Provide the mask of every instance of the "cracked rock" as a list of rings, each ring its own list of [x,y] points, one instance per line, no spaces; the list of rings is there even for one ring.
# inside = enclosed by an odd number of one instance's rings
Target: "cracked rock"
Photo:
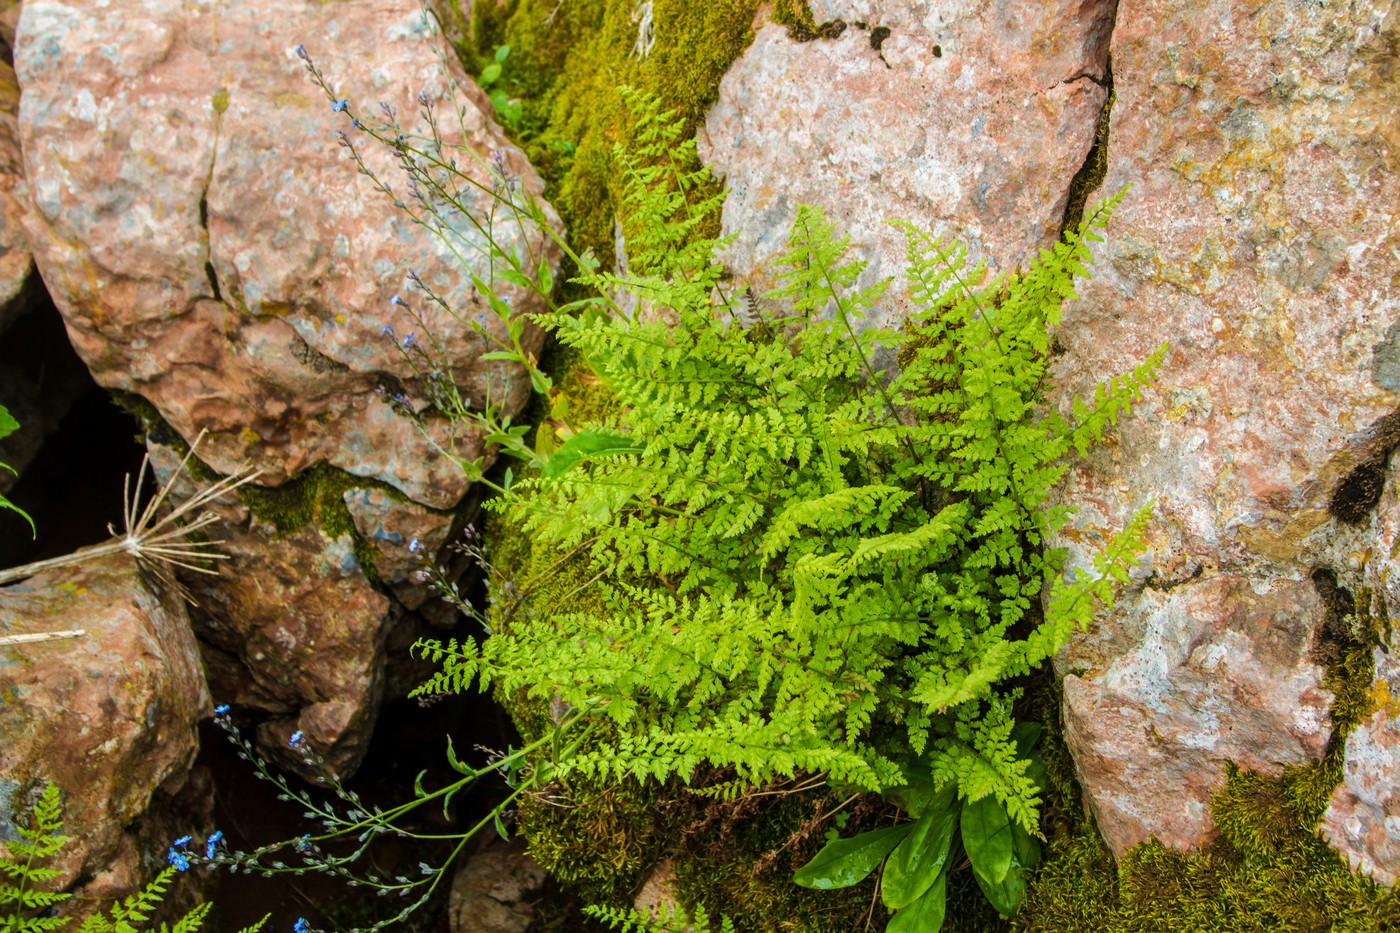
[[[1171,345],[1158,385],[1088,458],[1072,467],[1058,495],[1080,510],[1057,540],[1078,568],[1143,505],[1154,501],[1146,562],[1160,580],[1181,580],[1203,565],[1208,571],[1169,592],[1133,588],[1060,654],[1058,670],[1082,672],[1066,679],[1064,712],[1085,796],[1116,853],[1152,834],[1179,850],[1204,846],[1213,836],[1209,796],[1223,784],[1228,760],[1266,773],[1319,758],[1331,730],[1315,664],[1299,646],[1318,639],[1327,616],[1307,582],[1316,570],[1335,570],[1349,592],[1384,588],[1395,557],[1372,520],[1400,393],[1377,376],[1376,359],[1400,313],[1395,205],[1400,203],[1395,114],[1397,9],[1388,0],[1315,10],[1276,0],[1247,8],[1227,0],[1122,0],[1112,38],[1113,105],[1104,193],[1130,185],[1079,300],[1065,305],[1053,402],[1067,412],[1069,398],[1134,365],[1165,341]],[[1393,758],[1379,773],[1356,776],[1357,807],[1381,821],[1396,805],[1370,790],[1398,779]],[[1373,833],[1352,839],[1396,870],[1397,847]],[[1208,677],[1200,665],[1223,648]],[[1347,835],[1345,818],[1337,818],[1335,841]]]
[[[817,22],[863,23],[830,39],[796,42],[782,25],[767,23],[725,77],[700,135],[701,153],[730,188],[723,214],[723,232],[738,237],[724,258],[739,284],[764,292],[774,285],[772,259],[783,249],[798,203],[819,204],[868,265],[860,284],[892,276],[896,279],[878,323],[897,327],[909,309],[903,295],[904,237],[885,221],[899,217],[968,243],[974,262],[983,257],[1011,269],[1055,241],[1071,179],[1087,157],[1107,91],[1088,76],[1105,74],[1112,1],[1034,4],[995,0],[964,4],[871,0],[829,0],[811,5]]]
[[[460,70],[450,49],[426,30],[418,0],[271,3],[249,0],[194,5],[173,0],[121,0],[99,5],[25,2],[15,45],[24,167],[35,207],[30,216],[37,262],[78,351],[101,385],[142,394],[187,441],[208,428],[202,455],[217,472],[230,473],[246,460],[266,471],[261,482],[275,485],[321,461],[390,485],[431,508],[450,508],[468,486],[463,473],[376,391],[382,383],[400,384],[416,405],[422,391],[404,354],[380,331],[392,324],[401,336],[419,326],[389,300],[397,292],[408,298],[445,351],[460,385],[476,406],[490,399],[509,415],[529,397],[528,379],[514,363],[480,359],[489,346],[457,317],[419,297],[405,282],[412,267],[460,314],[474,318],[484,300],[472,289],[471,272],[485,276],[485,257],[464,249],[470,270],[360,175],[334,134],[341,129],[363,142],[371,164],[407,198],[403,179],[386,150],[359,134],[312,83],[294,49],[300,43],[366,120],[386,101],[410,126],[418,120],[417,94],[448,109],[448,77],[460,86],[467,143],[483,154],[497,150],[528,190],[540,191],[539,178],[491,119],[491,104]],[[530,226],[502,233],[519,249],[558,259],[543,232]],[[528,291],[505,285],[499,292],[519,315],[542,309]],[[466,458],[482,452],[479,438],[462,435],[454,444]],[[485,164],[457,160],[489,188]],[[526,344],[538,349],[540,334],[527,323]],[[446,49],[451,73],[442,75],[438,55]],[[455,442],[439,427],[438,443]]]

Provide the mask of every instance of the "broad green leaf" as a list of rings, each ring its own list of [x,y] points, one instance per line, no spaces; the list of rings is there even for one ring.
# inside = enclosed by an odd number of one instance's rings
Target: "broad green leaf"
[[[881,894],[884,905],[894,910],[906,907],[924,894],[935,882],[942,872],[949,855],[960,811],[954,782],[941,794],[940,798],[947,796],[950,802],[941,806],[936,803],[916,822],[909,836],[894,850],[886,864],[881,885]]]
[[[524,274],[514,269],[506,268],[496,270],[496,276],[507,283],[523,288],[531,288],[532,284],[528,277]]]
[[[542,262],[537,269],[537,276],[540,293],[547,296],[553,291],[553,270],[548,262]]]
[[[962,811],[961,834],[964,847],[976,871],[990,881],[999,884],[1004,880],[1011,866],[1013,851],[1013,842],[1010,819],[1004,807],[991,793],[976,801],[965,804]]]
[[[494,56],[496,63],[504,63],[511,51],[511,46],[507,44],[496,48]]]
[[[500,62],[491,62],[482,71],[479,82],[482,87],[488,86],[495,82],[500,76],[502,70],[502,66]]]
[[[795,873],[793,881],[800,886],[822,890],[847,887],[858,883],[868,876],[886,855],[908,835],[914,827],[913,822],[828,842],[814,858]]]
[[[886,926],[886,933],[938,933],[943,924],[946,910],[946,884],[947,872],[939,873],[932,886],[921,896],[908,906],[899,910]]]
[[[1023,869],[1018,865],[1013,865],[1001,882],[992,882],[975,868],[974,864],[974,875],[986,898],[998,912],[1004,916],[1014,915],[1018,910],[1024,898],[1026,886]]]
[[[594,457],[643,452],[643,448],[639,446],[630,438],[601,431],[585,430],[575,434],[555,451],[543,468],[541,474],[543,478],[556,478],[581,461]]]
[[[1041,852],[1040,841],[1017,822],[1013,820],[1011,824],[1013,843],[1013,872],[1017,865],[1028,869],[1038,863]]]
[[[4,406],[0,404],[0,438],[4,438],[19,428],[19,424]]]
[[[1016,743],[1018,756],[1022,758],[1030,757],[1032,750],[1038,742],[1042,732],[1042,726],[1039,722],[1028,721],[1017,723],[1011,733],[1010,738]]]

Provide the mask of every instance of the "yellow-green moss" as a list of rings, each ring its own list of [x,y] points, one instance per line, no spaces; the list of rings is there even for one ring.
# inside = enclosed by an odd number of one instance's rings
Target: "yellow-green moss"
[[[612,168],[612,145],[625,140],[630,128],[617,87],[628,84],[657,95],[667,107],[676,109],[691,132],[715,98],[721,76],[752,40],[751,24],[760,0],[653,0],[652,13],[658,39],[645,59],[635,53],[638,29],[635,0],[515,0],[502,4],[475,4],[471,32],[476,48],[467,52],[483,66],[494,47],[509,44],[511,52],[498,85],[524,102],[518,139],[548,183],[547,196],[560,212],[576,250],[590,249],[608,266],[614,261],[614,218],[620,182]]]
[[[887,912],[875,902],[875,876],[851,888],[822,892],[797,886],[791,881],[793,872],[817,853],[824,842],[824,830],[833,827],[831,821],[819,822],[819,817],[839,804],[842,798],[832,793],[813,792],[721,803],[694,796],[678,801],[670,827],[672,844],[677,846],[676,879],[678,898],[689,908],[702,903],[711,917],[728,916],[740,933],[778,933],[783,930],[810,933],[841,933],[865,929],[868,916],[871,930],[883,929]],[[871,795],[841,832],[848,835],[890,824],[894,811]]]

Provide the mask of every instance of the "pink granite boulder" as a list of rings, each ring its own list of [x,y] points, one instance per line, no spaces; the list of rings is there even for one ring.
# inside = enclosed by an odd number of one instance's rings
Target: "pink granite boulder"
[[[365,148],[368,161],[404,200],[412,200],[388,150],[369,142],[311,81],[295,48],[302,43],[337,89],[366,115],[383,102],[394,108],[408,131],[420,130],[418,94],[439,110],[447,143],[464,142],[484,158],[455,155],[461,170],[491,188],[484,156],[497,152],[529,191],[540,191],[538,177],[492,121],[489,101],[463,74],[442,40],[427,28],[417,0],[267,3],[248,0],[193,6],[173,0],[77,5],[38,1],[24,4],[15,48],[25,169],[37,209],[31,215],[36,260],[76,346],[100,384],[146,397],[187,441],[207,427],[204,458],[225,474],[247,460],[266,470],[263,482],[275,485],[321,461],[391,485],[428,506],[451,507],[468,487],[461,470],[384,397],[402,390],[416,410],[426,403],[422,385],[386,326],[402,337],[422,327],[390,299],[400,293],[436,338],[471,403],[517,411],[529,395],[528,379],[516,364],[480,358],[495,347],[468,326],[485,307],[470,275],[488,277],[480,236],[462,219],[440,240],[412,222],[356,168],[335,134],[343,129]],[[554,263],[558,253],[541,229],[497,220],[496,233],[520,254]],[[471,457],[482,451],[479,437],[453,436],[443,421],[429,421],[436,441]],[[542,309],[530,292],[496,280],[496,290],[518,316]],[[437,291],[453,314],[411,290],[406,278],[412,268]],[[467,186],[466,199],[482,214],[490,198]],[[537,349],[541,335],[528,325],[525,343]],[[448,82],[457,83],[458,121]],[[503,327],[487,314],[492,334]]]
[[[1056,663],[1068,678],[1064,711],[1085,794],[1115,852],[1153,834],[1175,848],[1195,848],[1212,838],[1209,798],[1224,785],[1226,759],[1269,773],[1317,759],[1330,731],[1318,657],[1325,614],[1308,581],[1321,570],[1355,593],[1395,557],[1374,546],[1369,515],[1380,495],[1400,394],[1395,361],[1400,183],[1394,104],[1396,13],[1388,2],[1322,7],[1212,0],[1123,0],[1112,37],[1113,103],[1104,191],[1129,190],[1080,300],[1068,306],[1060,333],[1059,402],[1134,364],[1163,341],[1172,345],[1157,389],[1108,441],[1068,475],[1060,495],[1081,509],[1059,540],[1079,565],[1138,509],[1154,501],[1149,554],[1117,609],[1069,644]]]
[[[886,221],[904,218],[967,242],[975,259],[987,258],[1005,269],[1023,263],[1058,234],[1072,178],[1089,153],[1107,91],[1103,85],[1113,2],[1025,2],[990,0],[955,5],[875,0],[832,0],[812,6],[816,18],[846,24],[836,39],[798,42],[780,24],[766,24],[725,76],[700,136],[700,152],[730,189],[723,213],[723,232],[737,237],[723,258],[740,283],[762,292],[774,285],[772,260],[784,246],[798,204],[820,205],[868,265],[861,284],[892,276],[897,280],[883,314],[883,323],[897,325],[907,307],[901,299],[905,248],[903,235]]]
[[[0,636],[84,630],[82,637],[0,646],[0,850],[13,835],[15,817],[28,810],[33,794],[51,781],[62,790],[66,834],[72,837],[52,865],[62,871],[58,886],[88,878],[82,894],[103,898],[128,894],[152,873],[147,858],[163,854],[171,838],[170,812],[184,810],[182,833],[201,832],[199,802],[183,794],[198,747],[197,722],[212,711],[198,650],[182,600],[157,588],[124,555],[0,588]],[[207,795],[207,776],[200,776],[202,792]]]

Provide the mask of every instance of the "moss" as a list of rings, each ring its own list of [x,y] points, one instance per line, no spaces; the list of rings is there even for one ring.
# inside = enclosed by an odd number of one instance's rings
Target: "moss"
[[[576,250],[590,249],[608,266],[614,261],[614,219],[620,183],[612,169],[612,147],[625,139],[629,128],[617,87],[628,84],[657,95],[667,107],[676,109],[692,132],[716,97],[720,78],[752,39],[751,23],[760,0],[718,0],[700,5],[689,0],[653,0],[652,11],[659,38],[645,59],[636,55],[637,28],[634,0],[516,0],[505,4],[474,4],[468,66],[483,67],[495,46],[510,45],[511,52],[497,85],[524,102],[519,141],[547,181],[547,196],[561,214]]]
[[[830,791],[745,797],[726,803],[677,788],[667,830],[676,858],[676,883],[679,900],[687,906],[703,904],[711,917],[729,916],[739,933],[777,933],[782,930],[809,933],[843,933],[854,930],[883,928],[888,913],[875,902],[875,876],[851,888],[832,891],[809,890],[791,883],[792,874],[815,855],[825,841],[823,832],[834,825],[827,815],[841,803],[844,797]],[[874,795],[864,795],[845,811],[848,818],[841,835],[850,835],[894,823],[895,811]],[[714,774],[712,783],[719,783],[730,775]]]
[[[1101,186],[1107,173],[1110,126],[1112,108],[1116,98],[1110,59],[1105,80],[1107,95],[1096,124],[1095,136],[1084,162],[1071,181],[1060,228],[1060,237],[1064,236],[1065,232],[1077,228],[1083,220],[1085,208],[1090,194]]]
[[[773,21],[787,26],[790,37],[797,41],[802,42],[836,38],[844,32],[846,24],[839,20],[817,23],[806,0],[776,0],[772,14]],[[878,50],[879,44],[873,44]],[[885,30],[886,37],[889,30]]]

